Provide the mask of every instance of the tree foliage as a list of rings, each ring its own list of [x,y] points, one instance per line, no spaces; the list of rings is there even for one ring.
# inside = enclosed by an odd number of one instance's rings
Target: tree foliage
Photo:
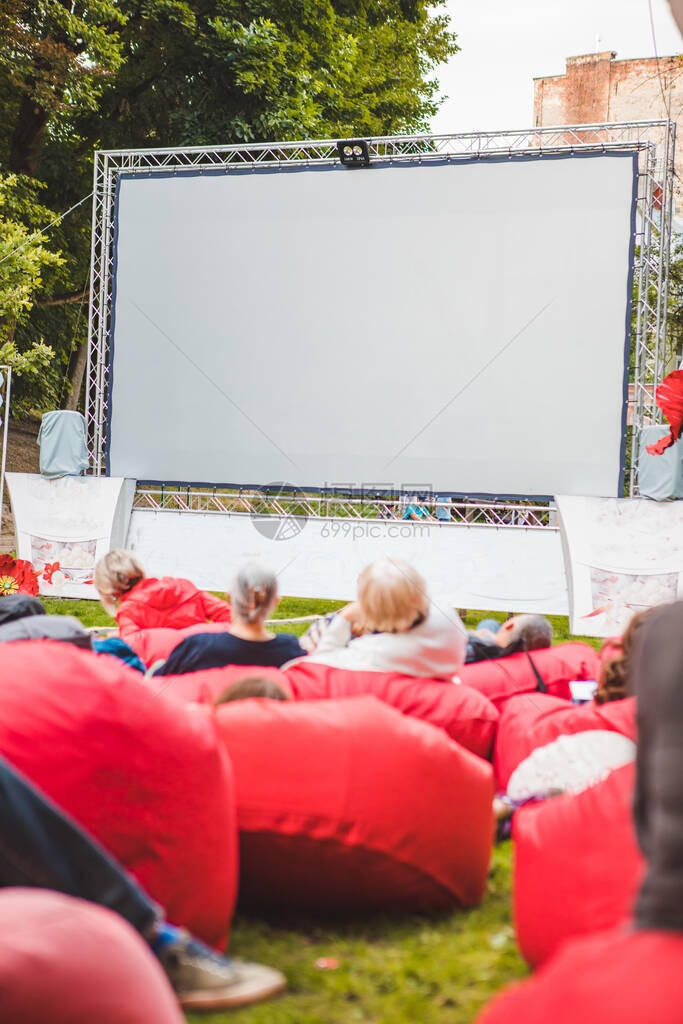
[[[12,189],[17,196],[29,177],[45,185],[46,202],[55,210],[66,210],[91,190],[93,149],[228,143],[318,137],[407,133],[426,129],[440,102],[435,71],[457,48],[444,11],[446,0],[88,0],[2,0],[0,11],[0,118],[7,129],[0,139],[0,173],[14,172]],[[67,399],[69,368],[85,338],[86,322],[82,300],[89,267],[90,219],[87,204],[54,228],[40,244],[27,246],[21,261],[0,282],[16,274],[15,311],[11,339],[17,359],[22,353],[41,353],[45,338],[56,355],[51,363],[43,362],[41,388],[32,391],[36,408]],[[35,229],[38,208],[25,190],[28,205],[0,225],[3,246]]]

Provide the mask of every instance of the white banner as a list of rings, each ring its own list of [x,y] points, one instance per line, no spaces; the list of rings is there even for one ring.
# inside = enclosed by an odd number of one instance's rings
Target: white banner
[[[124,546],[136,482],[119,478],[69,476],[57,479],[48,479],[36,474],[7,473],[7,480],[15,523],[18,557],[30,561],[39,576],[39,593],[48,596],[97,599],[93,584],[95,563],[111,548]]]
[[[570,624],[572,632],[593,636],[608,636],[621,633],[634,613],[649,607],[673,601],[683,596],[683,501],[658,502],[647,499],[615,499],[560,496],[556,500],[559,512],[568,577],[570,606]]]
[[[256,519],[244,514],[220,515],[134,510],[127,544],[139,555],[149,575],[183,575],[205,589],[226,590],[234,567],[247,556],[264,558],[279,572],[281,595],[346,600],[355,599],[357,575],[366,564],[381,557],[402,558],[414,564],[425,577],[432,598],[451,607],[567,614],[567,594],[559,531],[518,528],[471,527],[445,524],[374,520],[324,519]]]

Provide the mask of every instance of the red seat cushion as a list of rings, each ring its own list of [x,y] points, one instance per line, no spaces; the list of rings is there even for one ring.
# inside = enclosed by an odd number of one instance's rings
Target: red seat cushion
[[[509,699],[502,708],[494,749],[494,766],[497,780],[502,787],[506,787],[513,772],[533,751],[551,742],[561,735],[570,735],[585,731],[604,730],[617,732],[636,741],[635,697],[600,705],[593,704],[575,705],[561,699],[542,694],[516,696]]]
[[[530,980],[500,995],[478,1020],[478,1024],[651,1024],[679,1024],[682,1016],[683,996],[683,935],[672,933],[621,930],[597,935],[567,944],[553,959]]]
[[[218,945],[226,936],[234,903],[237,875],[237,832],[232,771],[211,716],[204,709],[183,707],[162,693],[155,697],[140,674],[112,658],[104,658],[63,643],[40,640],[0,644],[0,753],[33,783],[102,843],[164,908],[171,922],[184,925],[207,941]]]
[[[359,672],[319,664],[302,659],[284,671],[296,699],[312,700],[372,695],[406,715],[429,723],[441,729],[463,746],[482,757],[490,758],[498,719],[498,711],[483,695],[467,687],[446,681],[417,678],[398,674],[372,671]]]
[[[505,658],[485,661],[463,666],[459,672],[462,683],[481,692],[497,705],[516,693],[534,692],[537,688],[537,680],[527,653],[518,653]],[[530,652],[531,658],[551,695],[570,699],[569,681],[581,679],[597,679],[600,663],[600,655],[588,645],[580,642],[571,642]]]
[[[268,909],[291,908],[319,911],[378,908],[419,910],[476,904],[483,895],[492,842],[492,766],[454,743],[441,731],[404,715],[369,696],[355,699],[302,702],[244,700],[216,708],[216,720],[235,770],[241,855],[240,900]]]
[[[120,630],[121,639],[129,645],[148,668],[158,661],[167,659],[172,651],[187,637],[199,633],[211,633],[228,631],[229,624],[225,622],[213,623],[203,622],[181,628],[160,627],[124,630]]]
[[[277,668],[260,666],[226,666],[171,676],[150,677],[146,680],[152,694],[162,692],[170,698],[184,703],[195,702],[207,704],[213,704],[226,688],[234,682],[250,677],[256,676],[274,681],[284,690],[287,695],[291,696],[291,688],[287,676]]]
[[[566,795],[520,809],[515,815],[513,829],[515,852],[514,904],[518,944],[526,960],[534,966],[547,960],[564,940],[613,927],[628,918],[643,871],[643,861],[637,847],[632,821],[632,808],[635,767],[631,764],[614,771],[603,781],[576,795]]]
[[[144,941],[128,923],[111,911],[61,894],[38,889],[5,889],[0,892],[0,1001],[2,1020],[16,1024],[149,1024],[183,1024],[184,1018],[162,968]]]

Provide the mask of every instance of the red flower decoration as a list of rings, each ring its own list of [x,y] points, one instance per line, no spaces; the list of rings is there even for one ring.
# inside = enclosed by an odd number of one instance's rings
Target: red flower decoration
[[[668,422],[670,427],[669,435],[646,447],[647,452],[654,455],[660,455],[677,441],[683,430],[683,370],[673,370],[656,389],[656,398],[657,404]]]
[[[23,593],[34,595],[38,594],[38,576],[30,562],[22,559],[13,559],[8,555],[0,555],[0,597],[6,596],[13,593]]]
[[[52,579],[55,572],[60,570],[60,564],[58,560],[57,562],[53,563],[45,563],[44,569],[42,577],[44,581],[51,585]]]

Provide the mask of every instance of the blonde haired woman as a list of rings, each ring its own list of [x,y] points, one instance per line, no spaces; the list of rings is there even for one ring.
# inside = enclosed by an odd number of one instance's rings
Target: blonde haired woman
[[[465,662],[466,632],[457,612],[439,609],[429,598],[424,580],[413,566],[399,559],[385,559],[371,564],[362,571],[358,580],[357,601],[348,605],[330,620],[317,636],[312,637],[309,655],[311,661],[341,668],[372,671],[392,672],[421,677],[451,679]]]

